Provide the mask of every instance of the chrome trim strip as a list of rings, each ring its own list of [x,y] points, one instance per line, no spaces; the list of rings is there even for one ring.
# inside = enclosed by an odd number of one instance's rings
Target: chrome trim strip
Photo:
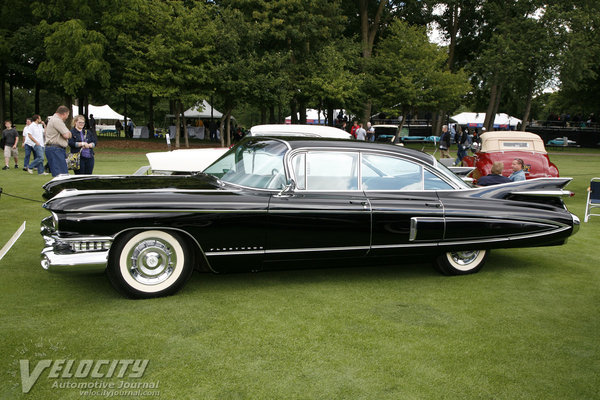
[[[345,247],[328,247],[310,248],[288,249],[281,249],[265,250],[265,254],[287,253],[302,252],[312,252],[335,251],[344,251],[359,250],[363,250],[367,251],[372,247],[368,246],[347,246]]]
[[[371,246],[371,249],[381,249],[402,248],[423,247],[434,247],[438,246],[438,242],[415,243],[414,243],[413,241],[413,243],[399,244],[376,245]]]
[[[569,226],[565,226],[551,231],[547,231],[533,234],[520,235],[516,236],[509,236],[505,238],[501,238],[479,239],[481,240],[473,239],[463,241],[443,242],[439,245],[447,246],[451,245],[477,243],[507,241],[520,240],[524,239],[540,237],[553,235],[572,228]]]
[[[519,191],[511,192],[511,194],[516,195],[538,196],[541,197],[567,197],[572,195],[572,191],[562,190],[547,190],[545,191]]]
[[[203,210],[195,209],[115,209],[105,210],[101,209],[97,210],[89,210],[83,211],[79,209],[66,209],[63,211],[67,212],[91,214],[96,213],[120,213],[124,212],[133,213],[179,213],[183,212],[194,213],[263,213],[267,214],[267,209],[253,210],[229,210],[207,209],[201,209]],[[167,229],[174,229],[172,228],[164,228]]]
[[[204,254],[208,257],[213,256],[227,255],[225,256],[238,255],[264,255],[266,251],[262,250],[253,250],[249,251],[227,251],[207,252]]]
[[[138,194],[141,193],[197,193],[234,192],[239,192],[242,190],[234,189],[189,189],[167,188],[145,189],[117,189],[95,190],[82,190],[70,188],[63,190],[51,199],[66,197],[70,197],[71,195],[94,194],[103,193],[101,194],[132,193]]]

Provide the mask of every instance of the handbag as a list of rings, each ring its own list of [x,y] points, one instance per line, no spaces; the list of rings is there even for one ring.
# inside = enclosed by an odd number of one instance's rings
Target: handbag
[[[79,170],[80,168],[80,160],[81,152],[76,152],[78,153],[69,153],[66,160],[67,164],[69,170]]]

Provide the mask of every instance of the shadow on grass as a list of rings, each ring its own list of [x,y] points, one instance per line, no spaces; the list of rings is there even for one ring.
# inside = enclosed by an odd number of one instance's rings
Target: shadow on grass
[[[468,277],[446,277],[437,272],[430,261],[412,260],[402,264],[395,263],[357,262],[350,266],[318,266],[313,264],[309,267],[298,266],[288,269],[274,269],[255,272],[241,272],[217,274],[195,271],[183,290],[188,294],[217,292],[221,293],[236,292],[242,289],[258,290],[276,286],[282,289],[303,286],[307,287],[324,284],[331,285],[376,284],[382,282],[391,283],[396,282],[411,283],[444,284],[449,279],[464,279]],[[111,285],[104,271],[100,270],[87,271],[58,270],[50,272],[55,283],[65,287],[72,287],[78,294],[105,300],[118,300],[123,298]],[[481,276],[486,279],[501,274],[526,270],[535,271],[539,266],[529,257],[524,257],[520,254],[511,254],[511,250],[497,250],[492,252],[484,268],[478,273],[470,276]]]

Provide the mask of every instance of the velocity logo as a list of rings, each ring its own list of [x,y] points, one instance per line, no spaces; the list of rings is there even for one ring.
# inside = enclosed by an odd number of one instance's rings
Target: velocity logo
[[[128,359],[118,360],[82,360],[78,361],[70,359],[62,359],[52,360],[47,359],[38,361],[32,372],[29,360],[20,360],[20,368],[22,387],[22,393],[28,393],[45,370],[49,368],[48,379],[55,379],[60,378],[64,379],[75,378],[79,379],[86,378],[98,379],[105,378],[141,378],[143,375],[148,364],[149,360]],[[83,383],[84,386],[90,384],[88,383]]]

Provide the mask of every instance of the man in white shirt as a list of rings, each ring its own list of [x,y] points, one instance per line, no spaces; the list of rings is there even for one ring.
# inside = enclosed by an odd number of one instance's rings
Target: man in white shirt
[[[28,138],[33,144],[33,148],[35,157],[33,162],[29,166],[27,170],[32,175],[32,170],[36,167],[38,171],[38,175],[47,174],[44,170],[44,125],[40,116],[40,115],[33,115],[34,122],[30,125],[29,130]]]
[[[26,125],[23,130],[23,147],[25,152],[24,161],[24,166],[22,170],[27,171],[29,164],[30,157],[34,147],[34,143],[28,138],[29,134],[30,127],[32,123],[32,118],[26,118]]]
[[[366,132],[362,125],[363,124],[358,124],[359,128],[355,131],[357,141],[358,140],[366,141]]]

